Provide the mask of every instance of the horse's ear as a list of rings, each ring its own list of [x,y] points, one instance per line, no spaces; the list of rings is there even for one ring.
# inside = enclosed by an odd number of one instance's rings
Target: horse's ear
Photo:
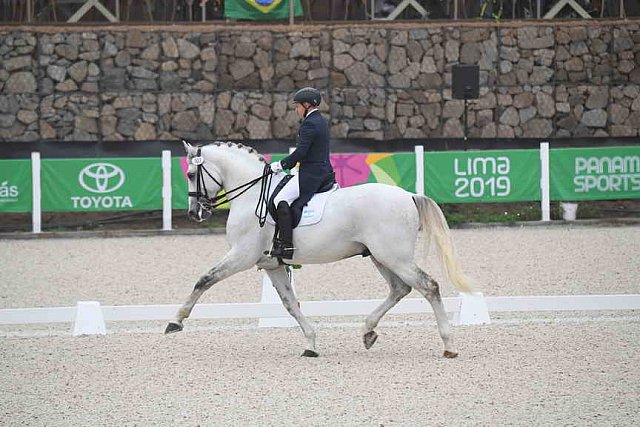
[[[191,154],[190,153],[194,147],[186,141],[182,139],[183,145],[187,154]]]

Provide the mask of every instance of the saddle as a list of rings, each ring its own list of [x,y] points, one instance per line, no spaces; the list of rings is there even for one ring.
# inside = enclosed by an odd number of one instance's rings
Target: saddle
[[[335,180],[335,173],[331,172],[323,181],[320,187],[313,196],[311,200],[303,205],[295,202],[291,206],[293,217],[293,227],[315,224],[320,221],[326,201],[331,193],[332,193],[340,187]],[[269,215],[267,219],[271,224],[275,224],[275,220],[277,219],[276,208],[274,201],[275,197],[282,189],[294,176],[289,174],[284,176],[276,185],[268,200],[267,208]]]

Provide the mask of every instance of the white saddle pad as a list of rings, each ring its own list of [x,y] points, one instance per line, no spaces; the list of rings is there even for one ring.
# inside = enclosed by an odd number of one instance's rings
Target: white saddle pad
[[[311,225],[318,223],[321,220],[324,210],[327,201],[332,194],[340,188],[336,182],[330,190],[320,193],[316,193],[303,209],[300,221],[297,227]],[[267,216],[267,221],[271,224],[275,225],[275,222],[269,213]],[[276,182],[272,182],[272,188],[275,188],[279,180]]]

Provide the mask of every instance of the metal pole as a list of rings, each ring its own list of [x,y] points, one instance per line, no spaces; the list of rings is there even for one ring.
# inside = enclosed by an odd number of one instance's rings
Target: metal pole
[[[167,150],[162,150],[162,164],[163,182],[162,186],[163,218],[163,230],[172,230],[172,187],[171,158],[171,151]]]
[[[416,164],[416,177],[415,188],[416,194],[421,195],[425,195],[424,184],[424,146],[420,145],[416,145],[414,149],[415,150]]]
[[[294,25],[294,1],[296,0],[289,0],[289,25],[292,26]]]
[[[467,126],[468,122],[467,117],[467,99],[465,95],[464,102],[464,126],[463,124],[464,130],[464,140],[466,143],[467,139],[467,134],[468,130]],[[466,150],[466,144],[465,146],[465,152]]]
[[[541,201],[542,221],[550,221],[550,205],[549,160],[549,142],[540,142],[540,156],[541,178],[540,184],[541,188]]]
[[[32,229],[33,233],[41,233],[41,161],[39,152],[31,152],[32,166]]]
[[[459,6],[458,4],[459,0],[454,0],[454,20],[456,20],[458,19],[458,15],[459,11],[458,10]]]

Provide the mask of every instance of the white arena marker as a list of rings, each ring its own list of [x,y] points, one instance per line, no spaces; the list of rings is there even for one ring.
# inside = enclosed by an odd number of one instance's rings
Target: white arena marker
[[[281,300],[270,279],[266,273],[263,274],[262,290],[261,303],[266,304],[272,304],[277,303],[281,304]],[[294,318],[289,315],[287,317],[269,318],[260,318],[258,324],[259,327],[294,327],[298,325]],[[293,275],[291,275],[291,285],[295,292],[294,286]]]
[[[460,293],[460,306],[458,311],[456,312],[454,322],[457,325],[469,325],[490,324],[491,322],[487,304],[484,298],[483,293],[479,292],[475,292],[471,293]]]
[[[88,335],[106,335],[106,329],[103,312],[100,303],[96,301],[79,301],[77,305],[76,313],[72,332],[73,336]]]

